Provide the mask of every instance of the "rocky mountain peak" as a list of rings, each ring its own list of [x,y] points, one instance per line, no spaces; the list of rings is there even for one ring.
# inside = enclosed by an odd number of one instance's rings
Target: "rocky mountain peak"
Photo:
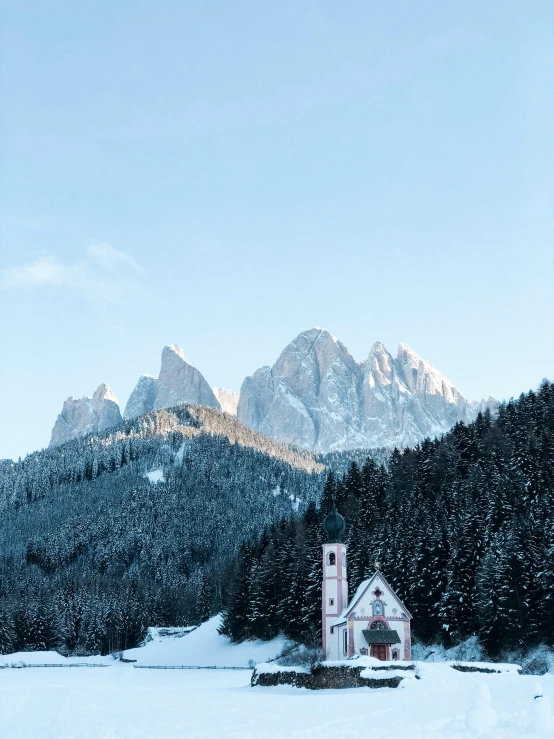
[[[399,344],[397,352],[397,361],[403,365],[408,365],[414,367],[418,367],[421,362],[423,361],[416,352],[411,349],[407,344]]]
[[[361,372],[355,380],[357,365],[344,345],[324,329],[314,328],[301,333],[284,349],[271,369],[263,368],[244,381],[237,411],[238,418],[252,427],[273,438],[311,448],[327,447],[336,448],[345,443],[355,444],[357,421],[356,417],[362,385]],[[341,417],[346,415],[348,420],[348,440],[344,439],[344,425]]]
[[[237,391],[224,388],[213,388],[214,395],[220,404],[222,411],[230,414],[236,416],[239,399],[239,394]]]
[[[169,353],[173,353],[177,355],[181,360],[185,361],[184,353],[181,347],[177,345],[167,345],[163,348],[162,355],[162,364],[164,360],[164,357],[166,357],[166,361]]]
[[[402,344],[398,347],[397,362],[402,372],[404,381],[412,393],[413,392],[428,396],[435,395],[442,396],[447,403],[456,404],[466,402],[463,396],[446,377],[429,362],[420,358],[409,346]]]
[[[117,399],[108,384],[101,384],[91,398],[87,396],[77,399],[71,396],[64,402],[62,410],[57,419],[52,432],[50,446],[55,446],[75,438],[91,433],[102,432],[120,423],[122,419]]]
[[[94,393],[91,403],[91,408],[97,419],[97,431],[104,431],[116,425],[122,421],[119,405],[116,397],[108,384],[101,384]]]
[[[224,388],[211,388],[199,370],[186,361],[181,347],[175,344],[163,347],[159,377],[142,374],[125,407],[124,418],[130,419],[151,411],[185,403],[211,407],[235,415],[250,428],[276,440],[323,452],[359,447],[410,446],[429,436],[434,437],[448,430],[457,421],[470,421],[482,410],[496,407],[494,399],[469,403],[447,378],[406,344],[399,345],[396,357],[392,356],[382,342],[374,342],[364,363],[357,363],[344,345],[326,329],[315,327],[299,333],[282,351],[272,367],[261,367],[243,381],[240,394]],[[56,444],[92,431],[102,431],[120,422],[121,417],[117,400],[108,385],[102,384],[91,398],[68,398],[54,426],[51,444]]]
[[[477,413],[447,378],[404,343],[399,346],[396,358],[391,355],[381,341],[374,343],[365,362],[358,364],[341,342],[324,329],[314,328],[299,334],[282,352],[273,367],[258,370],[243,382],[237,413],[239,420],[273,438],[324,452],[363,446],[408,446],[446,431],[458,420],[470,420]]]
[[[110,386],[103,382],[96,390],[94,394],[93,393],[92,404],[93,408],[99,407],[103,402],[108,401],[113,403],[118,404],[117,399]]]
[[[157,390],[154,408],[158,409],[170,407],[179,403],[192,403],[220,409],[220,405],[211,388],[201,373],[184,359],[184,353],[178,345],[165,346],[162,353],[161,368],[157,383]]]
[[[221,409],[220,404],[211,388],[201,373],[184,358],[184,353],[179,345],[166,345],[162,351],[160,375],[156,379],[150,375],[141,375],[137,384],[132,392],[125,409],[124,418],[133,418],[156,409],[166,408],[177,404],[186,402]]]
[[[372,346],[369,353],[368,358],[362,366],[362,370],[364,377],[364,381],[368,383],[370,387],[378,387],[384,385],[390,385],[394,380],[394,361],[392,356],[391,356],[382,342],[375,342]]]
[[[155,404],[157,389],[157,381],[152,375],[145,374],[141,375],[126,404],[123,416],[126,419],[137,417],[153,410]]]

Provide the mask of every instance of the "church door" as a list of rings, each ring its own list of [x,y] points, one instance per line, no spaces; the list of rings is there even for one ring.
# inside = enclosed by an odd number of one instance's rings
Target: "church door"
[[[371,656],[383,661],[387,661],[387,649],[386,645],[382,644],[372,644],[371,647]]]

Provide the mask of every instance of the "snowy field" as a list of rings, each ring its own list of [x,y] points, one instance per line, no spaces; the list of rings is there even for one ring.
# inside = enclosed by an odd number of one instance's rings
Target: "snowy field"
[[[0,739],[9,739],[272,739],[295,736],[316,739],[406,736],[412,739],[443,739],[480,736],[490,739],[509,739],[548,736],[554,739],[554,724],[550,716],[549,699],[554,703],[554,676],[533,677],[507,673],[496,675],[456,672],[447,663],[419,664],[420,680],[408,679],[398,689],[310,691],[286,687],[250,688],[250,671],[201,670],[197,671],[136,669],[131,663],[114,662],[111,658],[90,658],[86,661],[106,663],[108,667],[0,669]],[[195,664],[246,665],[250,659],[262,662],[279,652],[282,642],[254,643],[232,646],[216,634],[215,619],[182,638],[150,641],[144,648],[129,651],[124,655],[140,664]],[[0,656],[0,663],[31,662],[68,663],[54,653]],[[544,698],[534,699],[539,692]]]

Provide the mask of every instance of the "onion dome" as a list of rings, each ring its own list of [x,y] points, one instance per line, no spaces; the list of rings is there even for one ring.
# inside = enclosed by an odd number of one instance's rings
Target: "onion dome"
[[[346,524],[345,520],[340,513],[338,513],[333,502],[333,509],[325,518],[322,525],[324,531],[327,537],[327,543],[340,543],[344,534],[346,528]]]

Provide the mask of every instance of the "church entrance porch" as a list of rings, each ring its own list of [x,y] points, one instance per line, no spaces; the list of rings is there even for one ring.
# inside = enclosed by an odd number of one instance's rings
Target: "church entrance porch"
[[[402,643],[397,631],[389,629],[386,622],[379,620],[370,624],[369,629],[366,629],[362,632],[369,649],[370,656],[378,659],[382,661],[387,661],[391,659],[391,647],[393,652],[392,659],[398,659],[399,655],[399,651],[396,645]]]
[[[387,645],[383,644],[371,644],[371,652],[370,656],[378,659],[382,661],[388,661],[388,649]]]

